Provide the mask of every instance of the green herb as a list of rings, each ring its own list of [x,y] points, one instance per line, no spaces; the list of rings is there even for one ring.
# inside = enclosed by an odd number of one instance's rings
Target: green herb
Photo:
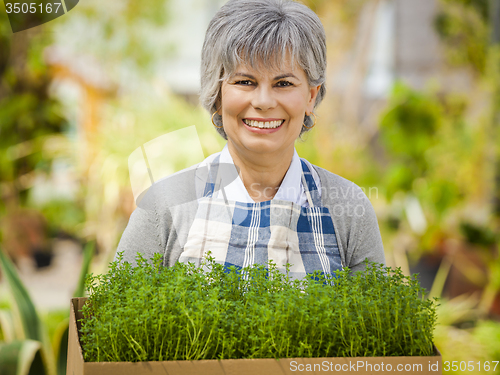
[[[147,361],[252,358],[391,356],[424,356],[433,354],[433,332],[436,320],[435,303],[420,296],[423,291],[415,277],[410,278],[403,275],[401,270],[368,263],[365,271],[350,275],[349,270],[337,271],[334,278],[329,278],[318,272],[300,280],[291,280],[272,263],[243,269],[225,268],[210,257],[199,268],[191,264],[176,263],[174,267],[164,268],[159,254],[150,263],[139,254],[135,268],[120,259],[112,263],[108,274],[87,277],[87,288],[91,294],[83,309],[81,340],[86,361]]]

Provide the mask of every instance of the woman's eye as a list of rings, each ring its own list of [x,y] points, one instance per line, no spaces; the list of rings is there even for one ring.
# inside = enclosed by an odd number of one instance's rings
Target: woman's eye
[[[279,81],[277,84],[278,87],[284,87],[293,86],[293,84],[291,82],[287,81]]]
[[[242,85],[247,86],[252,84],[252,81],[248,80],[242,80],[240,81],[236,81],[235,84],[240,85]]]

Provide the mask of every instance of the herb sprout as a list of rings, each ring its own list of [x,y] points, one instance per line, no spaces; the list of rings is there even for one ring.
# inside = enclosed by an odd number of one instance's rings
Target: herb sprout
[[[328,278],[318,272],[299,280],[291,280],[271,262],[265,266],[253,266],[240,270],[235,267],[225,268],[209,256],[200,267],[177,262],[172,268],[163,267],[161,256],[157,255],[149,262],[138,253],[136,268],[124,261],[120,253],[118,260],[112,263],[108,274],[87,277],[86,284],[90,296],[83,308],[81,339],[85,361],[92,362],[121,361],[125,362],[244,358],[336,357],[381,356],[433,356],[433,332],[436,321],[435,302],[422,298],[423,290],[415,277],[404,276],[401,270],[366,262],[366,270],[350,275],[349,270],[337,271],[334,278]]]

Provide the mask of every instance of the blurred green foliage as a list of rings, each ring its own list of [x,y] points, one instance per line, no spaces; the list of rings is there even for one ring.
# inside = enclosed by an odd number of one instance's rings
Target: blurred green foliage
[[[11,317],[13,324],[19,328],[15,330],[17,336],[12,340],[0,343],[0,368],[12,368],[6,373],[13,374],[21,373],[16,368],[21,366],[26,367],[23,362],[28,362],[33,361],[33,356],[27,357],[23,356],[23,350],[10,350],[23,345],[23,343],[28,344],[25,340],[32,340],[37,343],[34,350],[39,351],[43,360],[39,365],[44,374],[54,374],[55,370],[55,364],[52,358],[52,348],[50,344],[46,329],[41,320],[30,297],[28,292],[19,277],[13,263],[8,259],[6,254],[0,248],[0,267],[3,276],[6,280],[12,300],[13,308],[11,312]],[[9,326],[1,326],[4,321],[0,321],[2,332]],[[13,360],[19,356],[19,361]]]
[[[31,190],[40,175],[49,178],[52,171],[52,163],[61,151],[61,146],[67,143],[64,134],[68,124],[62,113],[62,109],[59,101],[48,93],[52,78],[50,72],[44,61],[43,49],[51,43],[51,34],[35,29],[13,34],[8,23],[1,21],[0,26],[0,200],[0,241],[12,256],[38,251],[46,254],[49,250],[45,225],[36,226],[47,221],[40,213],[23,219],[25,223],[31,223],[32,227],[38,229],[31,229],[17,223],[23,216],[24,208],[32,206],[29,200]],[[0,17],[6,17],[2,10]],[[15,234],[11,229],[16,226]],[[57,143],[58,147],[52,147]]]
[[[435,22],[436,29],[444,41],[447,54],[450,62],[459,65],[464,65],[472,68],[479,73],[484,73],[487,59],[489,40],[489,6],[490,2],[487,0],[441,0],[441,10],[436,17]]]
[[[387,108],[382,114],[380,122],[380,136],[388,161],[382,179],[386,197],[390,200],[399,192],[412,193],[420,199],[431,221],[435,218],[437,224],[449,210],[466,201],[476,199],[483,191],[487,182],[487,171],[484,166],[477,167],[477,162],[484,159],[488,153],[484,146],[484,123],[473,127],[467,123],[468,98],[459,94],[439,94],[434,91],[416,91],[401,83],[397,83],[389,99]]]
[[[468,243],[482,246],[487,247],[491,246],[495,244],[495,234],[491,228],[486,228],[480,227],[471,223],[465,222],[461,222],[460,227],[461,231]]]
[[[383,114],[380,123],[381,140],[391,161],[391,165],[386,176],[387,195],[389,199],[399,190],[407,192],[412,190],[412,184],[415,179],[425,176],[429,168],[428,162],[426,158],[426,151],[437,143],[437,133],[442,123],[442,113],[440,105],[435,98],[413,90],[402,83],[397,83],[394,87],[386,110]]]
[[[0,56],[0,178],[4,198],[0,202],[0,212],[4,210],[5,201],[11,199],[18,200],[21,205],[26,202],[28,186],[19,179],[20,176],[27,175],[35,170],[46,173],[50,172],[51,163],[50,158],[43,154],[43,146],[47,136],[62,133],[66,127],[66,123],[60,112],[60,106],[56,99],[49,96],[48,89],[51,78],[47,68],[42,61],[42,47],[48,44],[47,36],[26,32],[14,36],[8,24],[0,23],[0,46],[3,52]]]
[[[171,17],[170,0],[149,0],[147,6],[140,2],[129,0],[119,1],[115,0],[103,1],[80,1],[73,11],[71,17],[63,17],[54,27],[57,34],[57,42],[63,45],[65,50],[78,56],[92,57],[105,72],[105,78],[124,86],[133,85],[138,77],[153,77],[159,61],[174,53],[174,44],[165,31]]]
[[[461,296],[448,301],[442,300],[437,312],[438,316],[438,323],[435,332],[435,344],[439,349],[443,357],[443,361],[466,361],[474,361],[476,371],[460,371],[460,367],[455,371],[443,371],[443,373],[456,374],[487,373],[496,374],[500,374],[500,364],[496,366],[495,372],[494,370],[495,364],[491,361],[498,361],[500,357],[499,347],[500,339],[500,322],[482,319],[478,319],[476,306],[476,302],[473,296]],[[490,367],[489,371],[485,371],[484,364],[485,361],[490,361]],[[478,371],[478,361],[481,361],[481,371]]]
[[[44,367],[35,371],[29,374],[39,374],[46,373],[50,375],[65,375],[66,369],[68,338],[69,310],[50,311],[40,315],[35,306],[13,263],[9,259],[0,247],[0,269],[5,280],[7,295],[0,300],[0,368],[5,375],[14,374],[25,374],[19,371],[20,367],[28,369],[30,364],[36,360],[31,356],[16,348],[26,344],[30,345],[31,340],[37,343],[33,349],[40,352],[43,362],[36,365]],[[85,247],[80,276],[73,294],[74,297],[83,297],[85,280],[95,253],[95,243],[89,242]],[[12,371],[6,371],[7,366]]]
[[[32,205],[38,209],[47,220],[49,236],[54,237],[63,233],[73,236],[78,237],[80,234],[78,230],[85,221],[85,213],[80,199],[70,200],[72,199],[53,199],[42,204],[34,204]]]

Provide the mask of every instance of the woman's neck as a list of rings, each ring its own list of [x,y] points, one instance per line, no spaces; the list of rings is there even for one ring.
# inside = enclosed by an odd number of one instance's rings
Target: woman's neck
[[[239,175],[251,198],[256,202],[260,202],[270,200],[275,196],[290,165],[293,157],[294,149],[290,149],[283,152],[271,155],[267,154],[251,154],[237,148],[230,142],[228,142],[228,150],[232,158],[234,163],[239,169]]]

